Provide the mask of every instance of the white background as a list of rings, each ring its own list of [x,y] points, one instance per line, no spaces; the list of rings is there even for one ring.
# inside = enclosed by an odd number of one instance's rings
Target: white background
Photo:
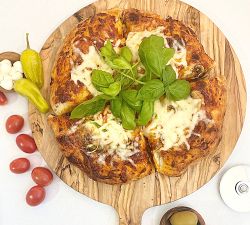
[[[98,225],[118,225],[117,213],[113,208],[96,202],[78,193],[67,186],[55,176],[53,184],[46,188],[47,192],[46,200],[39,207],[28,207],[25,202],[25,193],[33,184],[29,172],[21,175],[12,174],[8,169],[10,161],[17,157],[25,156],[15,145],[15,135],[7,134],[4,127],[6,118],[12,114],[20,114],[26,118],[26,123],[22,133],[30,133],[29,127],[27,123],[27,104],[24,99],[14,94],[8,94],[9,104],[5,106],[0,106],[0,225]],[[21,52],[25,47],[25,33],[29,31],[31,46],[39,50],[53,30],[72,14],[90,2],[85,0],[41,0],[37,1],[31,0],[0,0],[0,52],[11,51]],[[206,185],[192,195],[170,204],[152,208],[146,211],[142,219],[142,225],[158,225],[161,217],[166,210],[175,206],[182,205],[192,207],[200,212],[206,221],[207,225],[250,225],[250,213],[237,213],[228,208],[221,200],[218,190],[219,181],[223,173],[232,166],[240,164],[250,164],[250,116],[247,115],[242,134],[229,160],[220,172]],[[233,46],[241,62],[245,75],[248,91],[250,86],[250,0],[184,0],[206,14],[219,26]],[[32,166],[45,165],[38,153],[26,156],[32,161]],[[248,105],[247,114],[250,110]]]

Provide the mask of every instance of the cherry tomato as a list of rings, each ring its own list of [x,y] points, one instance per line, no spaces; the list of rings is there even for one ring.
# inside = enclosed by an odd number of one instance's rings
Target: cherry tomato
[[[7,104],[8,101],[7,98],[4,93],[0,91],[0,105],[3,105]]]
[[[46,194],[44,188],[38,185],[37,186],[33,186],[27,193],[26,196],[26,200],[27,204],[29,204],[31,206],[36,206],[40,204],[44,199]]]
[[[51,183],[53,179],[53,175],[50,170],[44,167],[37,167],[33,169],[31,174],[33,181],[37,184],[41,186],[47,186]]]
[[[26,172],[30,167],[30,161],[28,159],[24,158],[18,158],[14,160],[10,163],[9,167],[12,172],[18,174]]]
[[[21,134],[16,137],[16,143],[17,145],[23,152],[28,153],[32,153],[36,151],[37,149],[36,143],[35,143],[34,139],[30,136],[26,134]]]
[[[6,129],[8,133],[14,134],[20,131],[22,128],[24,124],[24,120],[22,116],[18,115],[13,115],[9,117],[6,122]]]

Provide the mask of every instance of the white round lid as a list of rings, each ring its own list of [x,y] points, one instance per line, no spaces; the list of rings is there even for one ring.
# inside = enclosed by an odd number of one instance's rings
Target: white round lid
[[[226,172],[223,176],[220,183],[220,193],[222,198],[226,205],[227,205],[234,210],[240,212],[250,212],[250,166],[242,165],[238,166],[233,167]]]

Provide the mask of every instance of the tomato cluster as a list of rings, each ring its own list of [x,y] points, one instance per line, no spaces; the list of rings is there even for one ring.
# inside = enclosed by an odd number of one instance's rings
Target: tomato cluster
[[[46,193],[44,187],[49,185],[53,179],[53,175],[50,170],[44,167],[36,167],[31,171],[31,176],[36,185],[29,189],[26,195],[26,202],[31,206],[36,206],[40,204],[44,200]],[[24,152],[29,154],[33,153],[38,149],[34,140],[30,135],[24,134],[19,134],[16,138],[16,143],[20,150]],[[18,115],[11,115],[6,121],[5,127],[7,132],[11,134],[15,134],[19,132],[23,128],[24,124],[24,120],[22,116]],[[9,167],[11,171],[16,174],[26,173],[30,168],[30,161],[26,158],[22,157],[14,160],[10,163]],[[7,103],[7,99],[5,95],[0,91],[0,105],[3,105]]]

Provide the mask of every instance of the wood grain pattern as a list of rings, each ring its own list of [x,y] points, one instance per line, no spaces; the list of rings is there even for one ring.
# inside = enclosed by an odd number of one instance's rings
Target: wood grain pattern
[[[176,200],[185,196],[195,191],[208,182],[223,165],[228,158],[232,151],[240,134],[244,119],[246,106],[246,91],[244,77],[238,60],[230,44],[222,33],[213,23],[208,17],[192,7],[177,0],[100,0],[82,9],[69,18],[55,30],[45,43],[41,51],[43,62],[45,78],[45,85],[43,89],[44,96],[49,100],[50,86],[50,76],[55,57],[58,50],[61,45],[66,34],[81,20],[101,11],[115,7],[124,8],[132,7],[157,13],[164,17],[170,16],[183,22],[194,30],[204,47],[207,53],[216,60],[217,66],[210,74],[221,74],[226,76],[228,88],[228,99],[223,132],[223,138],[215,153],[201,161],[189,167],[186,173],[179,177],[168,177],[155,173],[138,181],[133,182],[123,185],[115,185],[113,186],[93,181],[77,168],[69,163],[62,155],[57,145],[52,132],[47,122],[47,115],[42,115],[31,105],[29,105],[29,118],[34,137],[40,152],[52,170],[67,184],[76,190],[91,198],[114,207],[119,214],[121,225],[139,225],[143,213],[147,208]]]

